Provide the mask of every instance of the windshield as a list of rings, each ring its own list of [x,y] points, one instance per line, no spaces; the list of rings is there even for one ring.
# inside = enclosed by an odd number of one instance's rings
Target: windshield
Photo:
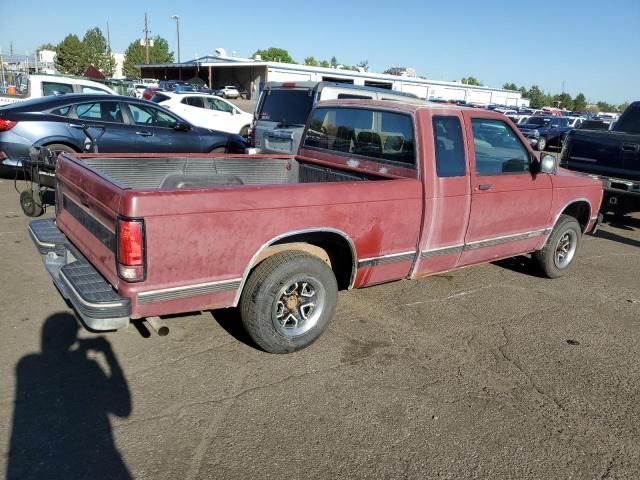
[[[548,125],[550,123],[550,119],[545,117],[532,117],[527,121],[527,125],[531,125],[540,126]]]
[[[265,92],[264,99],[260,110],[258,113],[258,120],[263,120],[282,123],[286,125],[297,124],[305,125],[312,107],[312,97],[309,90],[285,89],[274,89]]]

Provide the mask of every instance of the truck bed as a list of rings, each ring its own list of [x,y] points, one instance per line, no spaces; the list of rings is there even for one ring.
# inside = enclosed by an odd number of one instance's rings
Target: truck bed
[[[122,189],[160,189],[164,190],[239,185],[262,185],[331,182],[345,182],[371,180],[379,177],[360,172],[342,170],[337,168],[314,164],[294,158],[284,158],[210,157],[118,158],[110,158],[102,156],[98,158],[83,158],[84,163],[101,176]]]

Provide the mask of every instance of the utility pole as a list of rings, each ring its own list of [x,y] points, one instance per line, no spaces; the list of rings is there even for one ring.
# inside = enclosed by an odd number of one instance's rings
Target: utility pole
[[[148,25],[147,13],[145,11],[145,25],[144,29],[145,39],[145,64],[149,64],[149,40],[148,36],[149,32]]]
[[[108,20],[106,24],[107,30],[107,36],[108,48],[109,52],[111,51],[110,38],[110,33],[109,24]]]
[[[181,62],[180,51],[180,35],[179,20],[179,16],[174,14],[171,18],[175,20],[176,20],[177,38],[177,58],[179,64]]]

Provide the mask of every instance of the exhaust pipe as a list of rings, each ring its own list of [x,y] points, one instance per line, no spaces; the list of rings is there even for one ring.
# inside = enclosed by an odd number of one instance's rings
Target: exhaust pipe
[[[147,324],[160,336],[167,336],[170,331],[168,326],[162,323],[161,319],[158,317],[149,317],[145,319]]]

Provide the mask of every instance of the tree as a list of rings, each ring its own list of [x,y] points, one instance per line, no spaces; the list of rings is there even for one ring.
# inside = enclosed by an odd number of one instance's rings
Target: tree
[[[309,56],[304,59],[304,65],[313,66],[318,66],[318,62],[313,56]]]
[[[130,43],[125,52],[125,57],[123,65],[123,71],[125,76],[131,79],[140,78],[140,71],[135,65],[145,64],[146,60],[145,47],[137,40]],[[153,46],[149,46],[149,63],[166,63],[173,62],[174,58],[173,52],[169,52],[169,45],[167,40],[159,36],[153,37]]]
[[[55,64],[58,71],[64,74],[80,75],[84,72],[85,66],[83,61],[84,55],[84,48],[82,43],[77,36],[73,34],[69,34],[56,47],[56,55]]]
[[[463,84],[475,86],[481,86],[482,82],[478,80],[474,77],[473,76],[469,76],[461,79],[461,83]]]
[[[288,51],[284,49],[273,47],[271,47],[265,50],[257,50],[252,56],[253,59],[256,55],[260,55],[263,61],[268,61],[284,63],[296,63],[294,59],[290,55]]]
[[[365,72],[368,72],[369,70],[369,66],[368,59],[366,59],[359,62],[356,67],[358,68],[362,68]]]
[[[533,108],[541,108],[547,104],[546,97],[542,91],[537,85],[533,85],[527,92],[526,96],[530,101],[530,106]]]
[[[332,68],[336,68],[338,64],[337,58],[334,56],[333,55],[330,61],[330,65]]]
[[[502,88],[506,90],[518,91],[518,88],[516,84],[514,83],[505,83]]]
[[[327,68],[330,67],[330,63],[326,60],[322,60],[321,62],[320,60],[319,66]]]
[[[574,110],[574,102],[570,94],[566,93],[563,93],[558,95],[553,96],[552,100],[554,105],[560,108],[568,110]]]
[[[601,112],[609,112],[616,111],[617,107],[608,103],[603,101],[598,101],[600,102],[597,102],[598,111]]]
[[[629,104],[629,102],[624,102],[618,106],[618,110],[619,112],[623,112],[628,108]]]
[[[96,27],[86,32],[82,42],[84,47],[83,52],[83,60],[84,68],[93,65],[106,76],[111,76],[115,70],[115,61],[108,46],[104,36],[99,28]]]
[[[585,96],[581,93],[580,93],[575,97],[574,102],[573,110],[580,112],[584,112],[586,109],[586,100]]]
[[[47,50],[56,51],[56,46],[52,44],[47,42],[39,46],[36,50],[36,52],[42,51],[43,50]]]

